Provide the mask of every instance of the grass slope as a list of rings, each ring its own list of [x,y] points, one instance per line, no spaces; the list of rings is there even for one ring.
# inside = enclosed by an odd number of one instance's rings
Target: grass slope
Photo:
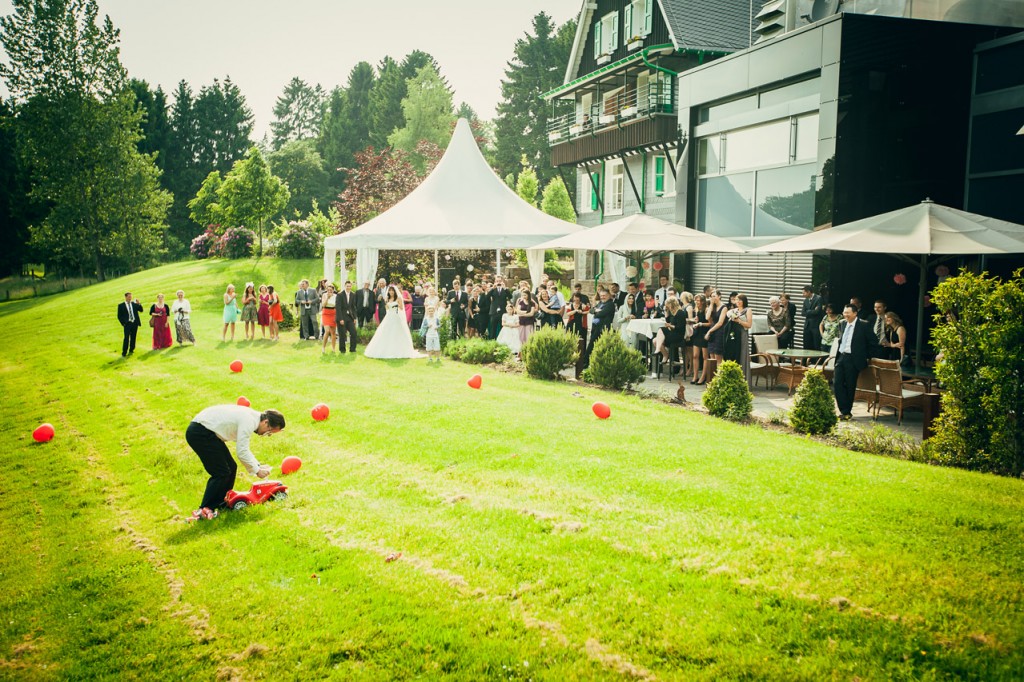
[[[575,399],[572,386],[486,371],[481,392],[466,389],[467,365],[328,356],[292,332],[281,342],[220,343],[220,295],[228,281],[277,283],[287,299],[300,276],[318,273],[318,262],[178,263],[56,297],[0,304],[0,384],[9,414],[2,424],[0,578],[0,675],[28,679],[319,679],[561,679],[633,677],[667,679],[1013,679],[1023,668],[1024,500],[1022,482],[862,455],[629,397],[592,393]],[[290,421],[285,433],[254,443],[258,458],[276,465],[289,453],[303,457],[288,500],[191,527],[181,521],[200,499],[206,475],[182,436],[191,416],[207,405],[230,402],[244,393],[257,408],[278,407]],[[149,352],[149,327],[142,327],[136,357],[122,361],[115,307],[128,287],[148,304],[181,286],[192,300],[199,346]],[[57,439],[34,445],[29,433],[44,420],[56,425]],[[594,420],[589,404],[599,397],[612,405],[612,420]],[[322,400],[333,410],[328,422],[313,423],[308,410]],[[243,359],[245,372],[231,375],[226,365]]]

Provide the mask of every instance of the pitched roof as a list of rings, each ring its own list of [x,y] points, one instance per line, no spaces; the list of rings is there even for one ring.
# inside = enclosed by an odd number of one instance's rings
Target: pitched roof
[[[753,18],[765,0],[658,0],[677,49],[696,49],[733,51],[749,47],[752,43]]]

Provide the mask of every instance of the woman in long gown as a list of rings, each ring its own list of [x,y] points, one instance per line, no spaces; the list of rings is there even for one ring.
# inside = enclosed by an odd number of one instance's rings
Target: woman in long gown
[[[406,318],[404,301],[402,296],[394,286],[389,286],[385,298],[386,314],[365,349],[364,353],[367,358],[384,359],[425,358],[425,355],[415,350]]]
[[[266,339],[267,328],[270,324],[270,306],[271,298],[266,285],[261,285],[259,288],[257,316],[257,322],[261,328],[262,338]]]
[[[170,308],[164,303],[164,294],[158,294],[156,303],[151,305],[150,312],[151,317],[154,321],[153,326],[153,349],[157,349],[168,348],[172,346],[172,338],[169,324]]]

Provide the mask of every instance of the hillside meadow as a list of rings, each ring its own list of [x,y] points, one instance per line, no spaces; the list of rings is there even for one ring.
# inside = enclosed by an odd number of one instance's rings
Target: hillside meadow
[[[871,680],[1020,679],[1024,664],[1024,483],[1013,480],[853,453],[794,436],[728,423],[663,403],[444,361],[372,361],[359,354],[321,356],[319,344],[298,340],[296,331],[271,341],[220,342],[221,296],[227,283],[274,283],[289,301],[301,276],[316,277],[321,263],[266,260],[176,263],[64,294],[0,304],[0,385],[5,401],[0,498],[0,678],[39,680],[80,679],[459,679]],[[253,441],[258,459],[276,466],[289,454],[303,458],[303,468],[286,478],[290,498],[191,526],[182,521],[198,504],[207,475],[183,439],[190,418],[209,405],[234,402],[242,394],[258,409],[279,408],[289,421],[284,433]],[[180,287],[192,301],[198,346],[151,351],[151,330],[143,325],[135,357],[122,360],[116,306],[130,289],[149,307],[159,291],[171,298]],[[54,441],[35,445],[30,432],[43,421],[56,426]],[[612,405],[611,420],[595,420],[589,407],[597,398]],[[321,401],[332,408],[327,422],[313,422],[309,410]],[[467,389],[465,379],[480,370],[482,390]],[[246,366],[240,375],[227,370],[235,358]],[[236,490],[252,482],[242,472]]]

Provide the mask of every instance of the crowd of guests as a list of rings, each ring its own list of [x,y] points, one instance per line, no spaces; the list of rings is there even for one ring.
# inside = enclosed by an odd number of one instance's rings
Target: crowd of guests
[[[677,292],[662,274],[657,289],[630,281],[624,291],[618,283],[598,287],[593,302],[578,283],[567,293],[545,275],[535,289],[524,279],[513,285],[500,275],[483,275],[477,280],[455,278],[450,288],[439,291],[428,281],[410,286],[380,278],[374,287],[367,280],[359,290],[347,282],[342,289],[322,278],[314,287],[304,278],[292,298],[301,339],[321,341],[324,350],[339,343],[344,352],[346,336],[355,350],[356,328],[381,321],[386,313],[388,298],[400,298],[399,307],[404,306],[407,325],[433,340],[443,318],[450,317],[453,338],[492,338],[517,353],[535,330],[545,326],[567,327],[579,336],[582,362],[585,367],[597,338],[608,329],[620,334],[627,345],[666,362],[679,362],[693,385],[709,381],[709,359],[738,361],[749,376],[750,334],[755,321],[746,295],[735,291],[726,296],[709,284],[699,293]],[[234,285],[229,283],[223,295],[222,341],[234,341],[236,322],[243,322],[245,340],[255,340],[258,325],[262,339],[280,340],[279,323],[283,321],[281,297],[272,285],[247,282],[240,301]],[[803,348],[830,351],[839,337],[844,310],[807,286],[802,289]],[[178,344],[196,343],[190,324],[192,308],[182,289],[168,305],[162,293],[149,308],[154,350],[172,346],[171,324]],[[859,318],[868,323],[877,342],[875,354],[888,359],[905,360],[908,332],[899,315],[877,300],[870,316],[855,296],[850,301]],[[787,293],[770,297],[763,314],[769,334],[776,336],[779,348],[794,348],[798,309]],[[143,314],[142,305],[127,292],[117,314],[124,329],[122,356],[134,353],[136,332]],[[665,323],[653,340],[628,328],[630,321],[636,319],[661,319]],[[338,313],[338,296],[345,297],[344,312]]]

